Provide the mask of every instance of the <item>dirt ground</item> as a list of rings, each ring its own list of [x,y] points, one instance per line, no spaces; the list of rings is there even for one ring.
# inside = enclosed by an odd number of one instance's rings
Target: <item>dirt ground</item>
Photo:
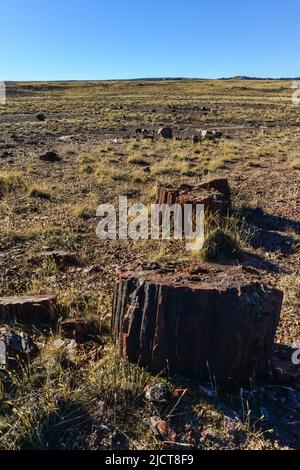
[[[9,83],[7,105],[0,107],[0,295],[55,294],[60,318],[83,318],[89,322],[90,334],[88,345],[74,346],[73,357],[66,366],[69,342],[57,350],[58,324],[44,330],[28,328],[40,348],[39,356],[21,369],[1,371],[0,396],[0,448],[96,448],[173,448],[264,449],[300,447],[300,385],[290,386],[274,383],[257,384],[252,390],[210,393],[210,388],[181,377],[154,377],[148,371],[119,359],[110,337],[111,296],[116,269],[137,260],[153,261],[180,260],[192,256],[201,263],[201,254],[187,254],[183,242],[145,241],[102,241],[96,237],[96,209],[100,203],[117,204],[119,195],[127,196],[129,202],[154,203],[157,184],[196,183],[218,177],[227,177],[232,190],[233,213],[228,219],[226,228],[243,249],[244,258],[240,261],[266,273],[273,284],[284,290],[284,302],[276,338],[277,347],[291,355],[291,345],[300,339],[299,301],[300,297],[300,210],[299,206],[300,168],[300,106],[293,105],[291,81],[236,81],[177,80],[173,81],[145,81]],[[167,403],[155,405],[144,398],[145,386],[158,381],[166,382],[172,396]],[[36,262],[41,252],[63,249],[75,253],[78,263],[59,267],[51,258]],[[223,138],[192,143],[192,135],[200,135],[202,129],[223,131]],[[46,162],[38,158],[48,151],[54,151],[63,159],[58,162]],[[156,134],[162,125],[173,128],[173,139],[163,139]],[[154,433],[152,417],[167,424],[167,431]],[[135,132],[138,128],[156,132],[154,139],[142,138]],[[187,390],[182,399],[178,400],[179,389]]]

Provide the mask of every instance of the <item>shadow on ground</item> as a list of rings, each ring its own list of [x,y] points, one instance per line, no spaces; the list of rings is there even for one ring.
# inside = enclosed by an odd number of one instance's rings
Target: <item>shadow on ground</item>
[[[294,254],[297,250],[297,241],[292,237],[281,233],[268,230],[257,230],[253,236],[251,242],[252,247],[256,249],[260,248],[267,252],[272,253],[278,252],[285,256]]]
[[[213,387],[208,381],[204,387],[203,382],[195,381],[189,381],[179,376],[172,378],[177,387],[186,387],[191,391],[186,400],[182,399],[175,409],[172,407],[170,423],[184,441],[188,440],[196,448],[206,447],[206,443],[203,438],[208,439],[212,446],[217,445],[222,448],[229,448],[237,445],[241,446],[246,445],[250,433],[255,431],[261,434],[261,439],[265,442],[272,442],[277,441],[281,446],[285,446],[300,450],[300,385],[299,378],[291,385],[284,376],[280,381],[271,372],[271,366],[264,382],[256,384],[250,389],[239,388],[227,390]],[[274,354],[283,360],[288,367],[293,367],[291,360],[294,349],[286,345],[276,344],[274,348]],[[209,410],[214,410],[223,415],[223,422],[212,426]],[[190,429],[188,434],[182,431],[186,428]]]
[[[57,405],[54,411],[42,413],[33,424],[32,428],[28,427],[25,432],[18,437],[18,448],[29,450],[53,450],[80,449],[82,445],[80,433],[79,432],[83,426],[91,422],[92,419],[86,407],[79,403],[62,399]],[[78,438],[79,440],[76,445]]]
[[[264,230],[284,232],[288,231],[292,231],[296,233],[296,234],[300,234],[300,222],[295,221],[291,219],[270,214],[267,213],[260,208],[242,207],[239,212],[242,217],[250,224],[254,225],[258,228]]]

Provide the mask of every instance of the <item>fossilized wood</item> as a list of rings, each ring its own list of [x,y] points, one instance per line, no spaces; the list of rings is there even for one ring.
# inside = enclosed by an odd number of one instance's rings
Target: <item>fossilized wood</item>
[[[47,261],[53,261],[57,266],[61,268],[65,268],[69,266],[78,266],[80,263],[77,254],[73,252],[61,250],[56,250],[52,251],[44,251],[32,256],[27,260],[34,265]]]
[[[38,353],[38,348],[32,338],[27,334],[23,332],[17,333],[7,327],[3,327],[5,328],[0,328],[0,365],[6,365],[13,359],[24,360],[26,361],[35,357]]]
[[[205,189],[212,189],[221,193],[222,193],[228,202],[230,202],[231,196],[231,192],[229,184],[227,179],[225,178],[220,178],[218,179],[214,179],[204,183],[200,183],[200,185],[199,186]]]
[[[46,322],[54,319],[56,315],[55,302],[55,297],[45,295],[43,296],[22,296],[0,297],[0,323],[10,324],[14,322],[23,323]]]
[[[157,192],[156,203],[161,204],[166,204],[170,206],[176,203],[182,206],[185,204],[191,204],[194,206],[197,204],[203,204],[205,209],[212,213],[216,213],[225,214],[228,210],[230,208],[231,200],[230,188],[227,179],[218,179],[208,182],[195,185],[183,184],[173,187],[159,186]]]
[[[115,341],[119,344],[121,356],[126,357],[131,361],[148,367],[155,372],[165,369],[191,377],[210,375],[220,384],[230,380],[236,383],[248,384],[252,379],[263,377],[266,371],[267,363],[272,347],[280,313],[283,295],[281,291],[267,284],[253,268],[249,268],[209,265],[195,266],[170,264],[163,266],[153,264],[127,268],[118,273],[115,285],[113,301],[112,326]]]

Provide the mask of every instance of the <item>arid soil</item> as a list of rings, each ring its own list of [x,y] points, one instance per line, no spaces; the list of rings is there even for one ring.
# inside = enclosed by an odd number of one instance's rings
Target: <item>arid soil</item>
[[[118,204],[118,196],[127,196],[129,205],[135,202],[154,203],[158,185],[195,184],[218,177],[227,178],[232,191],[232,211],[221,223],[221,229],[232,237],[241,249],[242,256],[231,263],[252,266],[284,292],[284,301],[274,349],[285,364],[291,364],[292,346],[300,337],[299,299],[300,295],[300,210],[299,206],[300,166],[300,107],[292,104],[292,82],[278,81],[159,81],[16,83],[8,84],[7,105],[0,107],[0,296],[48,294],[55,297],[57,317],[52,323],[41,326],[14,326],[15,331],[25,330],[37,344],[39,353],[27,362],[0,370],[0,449],[34,448],[91,449],[118,448],[184,448],[253,449],[300,448],[300,382],[279,381],[272,377],[248,390],[221,391],[216,383],[205,383],[163,373],[158,378],[145,369],[119,358],[111,337],[110,324],[112,293],[116,271],[129,263],[179,261],[203,263],[203,253],[186,252],[184,241],[142,240],[99,240],[96,235],[96,208],[103,203]],[[63,336],[60,323],[67,318],[84,320],[87,332],[84,342]],[[150,401],[144,391],[158,382],[164,383],[168,391],[164,400]],[[215,139],[201,138],[201,130],[220,130],[223,137]],[[165,139],[156,133],[163,126],[173,128],[173,139]],[[51,151],[59,155],[59,161],[46,161],[40,157]],[[145,138],[137,129],[148,129]],[[51,256],[52,251],[66,252]]]

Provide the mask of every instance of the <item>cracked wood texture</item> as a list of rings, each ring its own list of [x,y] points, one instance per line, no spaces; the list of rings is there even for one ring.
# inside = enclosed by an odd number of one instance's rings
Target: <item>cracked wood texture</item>
[[[211,376],[218,383],[247,384],[256,379],[261,379],[265,374],[279,319],[283,296],[282,292],[266,282],[255,269],[235,266],[222,266],[205,264],[200,266],[170,263],[163,266],[153,263],[149,265],[141,264],[125,268],[118,273],[115,285],[113,301],[112,326],[115,341],[119,344],[121,356],[147,367],[154,372],[166,370],[190,377]]]
[[[46,295],[39,295],[37,296],[22,296],[0,297],[0,324],[10,324],[15,322],[20,323],[25,323],[46,322],[52,321],[56,317],[55,297]]]
[[[182,184],[178,186],[171,187],[159,186],[157,192],[156,199],[156,203],[161,204],[166,204],[170,206],[176,203],[182,206],[185,204],[190,204],[194,205],[199,204],[203,204],[205,209],[212,213],[219,213],[222,215],[227,213],[231,204],[231,194],[229,184],[227,179],[216,179],[205,183],[201,183],[196,185]]]

